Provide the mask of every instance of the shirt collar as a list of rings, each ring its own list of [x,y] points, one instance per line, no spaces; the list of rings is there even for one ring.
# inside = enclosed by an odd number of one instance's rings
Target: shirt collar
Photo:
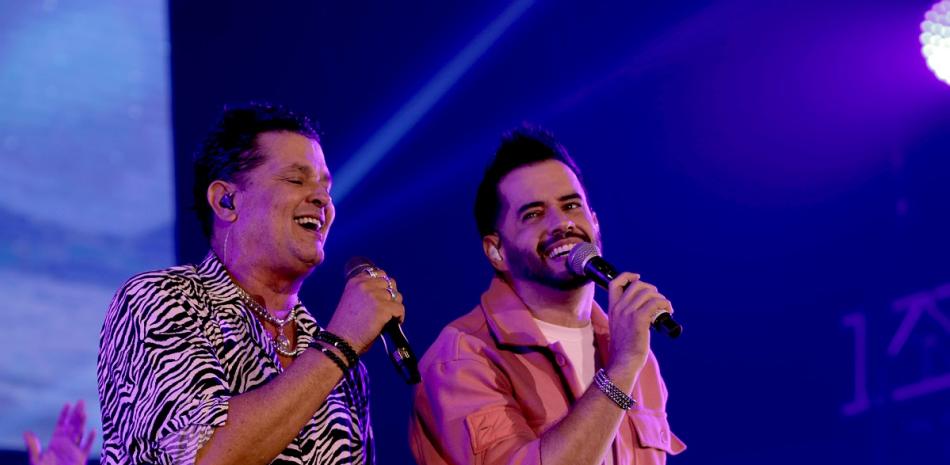
[[[210,251],[196,268],[196,272],[210,300],[212,311],[219,312],[237,311],[253,321],[257,318],[244,302],[241,296],[241,292],[222,263],[213,251]],[[305,347],[313,341],[313,337],[320,328],[316,320],[302,304],[297,317],[298,330],[297,347]]]
[[[546,346],[547,342],[534,320],[530,311],[521,299],[508,284],[498,277],[494,277],[487,291],[481,297],[481,307],[491,332],[501,344],[520,346]],[[596,302],[592,301],[591,312],[591,319],[596,339],[606,342],[609,336],[608,320],[606,315]]]

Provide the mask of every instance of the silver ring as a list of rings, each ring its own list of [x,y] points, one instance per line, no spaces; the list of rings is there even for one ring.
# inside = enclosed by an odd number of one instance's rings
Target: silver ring
[[[377,268],[373,267],[369,267],[365,269],[365,271],[371,278],[375,278],[379,277],[378,270]]]
[[[392,282],[391,278],[387,275],[386,276],[382,276],[382,278],[386,281],[387,285],[386,289],[389,293],[392,301],[396,301],[396,293],[394,288]]]

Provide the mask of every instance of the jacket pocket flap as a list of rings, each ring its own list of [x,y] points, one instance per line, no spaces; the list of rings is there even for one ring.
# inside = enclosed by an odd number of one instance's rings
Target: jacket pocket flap
[[[673,455],[680,453],[685,449],[685,445],[670,430],[665,412],[658,412],[640,408],[636,408],[629,411],[628,414],[634,424],[639,442],[641,447],[659,449],[667,452]]]
[[[514,422],[506,411],[508,407],[502,406],[497,406],[491,408],[479,411],[471,414],[466,417],[466,425],[470,434],[473,451],[474,454],[479,454],[494,444],[501,440],[515,435],[517,432]]]

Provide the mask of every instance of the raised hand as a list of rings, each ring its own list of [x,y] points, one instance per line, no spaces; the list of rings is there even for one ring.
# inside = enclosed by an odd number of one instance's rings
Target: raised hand
[[[673,313],[672,305],[654,286],[641,280],[638,274],[626,272],[617,276],[609,285],[609,307],[611,340],[610,363],[615,368],[631,374],[638,373],[645,363],[649,351],[650,337],[650,324],[660,312],[665,310]]]
[[[86,416],[84,409],[84,402],[80,399],[73,407],[68,403],[63,406],[51,438],[46,448],[42,448],[39,438],[32,432],[24,432],[24,438],[27,448],[31,465],[85,465],[88,459],[95,437],[95,431],[91,430],[84,435]]]

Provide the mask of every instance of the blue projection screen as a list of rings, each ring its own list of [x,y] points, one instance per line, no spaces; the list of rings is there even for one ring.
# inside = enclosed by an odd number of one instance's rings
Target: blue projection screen
[[[159,1],[49,1],[0,3],[0,273],[2,311],[0,365],[0,449],[23,449],[22,431],[31,430],[47,441],[63,402],[85,399],[91,426],[100,431],[95,369],[99,329],[115,288],[134,273],[169,265],[174,261],[173,227],[174,223],[173,161],[171,142],[166,2]]]

